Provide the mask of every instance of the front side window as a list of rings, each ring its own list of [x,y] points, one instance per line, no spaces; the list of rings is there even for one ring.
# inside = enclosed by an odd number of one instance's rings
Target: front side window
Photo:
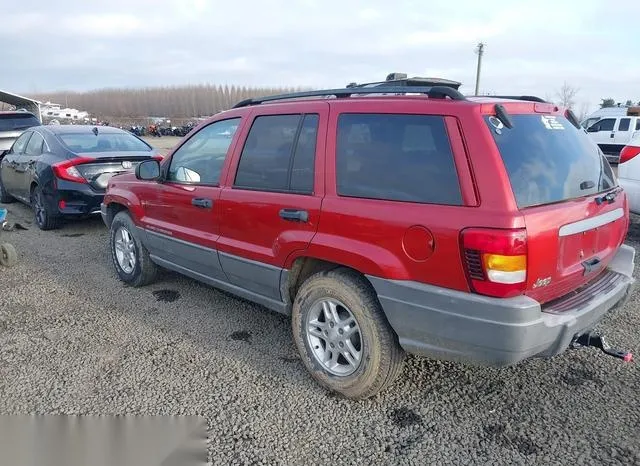
[[[613,131],[616,120],[617,119],[611,118],[606,118],[608,119],[603,119],[598,122],[595,126],[597,127],[597,131]]]
[[[393,114],[341,114],[338,121],[336,164],[338,194],[342,196],[447,205],[462,205],[462,197],[452,151],[444,120],[442,116]]]
[[[313,189],[314,166],[318,124],[319,116],[315,114],[297,115],[268,115],[256,117],[248,134],[240,159],[234,185],[238,188],[272,191],[283,191],[305,193],[311,193]]]
[[[211,185],[218,185],[223,166],[231,143],[240,122],[240,117],[215,122],[201,129],[180,147],[173,155],[171,160],[167,178],[170,181]]]

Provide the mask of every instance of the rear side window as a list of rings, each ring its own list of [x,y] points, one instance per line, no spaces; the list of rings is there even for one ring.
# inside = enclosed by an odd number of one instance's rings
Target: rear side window
[[[0,114],[0,131],[24,130],[24,129],[41,125],[38,120],[33,114],[24,112],[26,113],[16,113]]]
[[[640,118],[637,118],[636,121],[635,129],[636,131],[640,130]]]
[[[618,131],[628,131],[630,126],[630,118],[622,118],[620,121],[618,128]]]
[[[297,192],[306,194],[313,192],[314,165],[319,115],[315,114],[297,115],[269,115],[256,117],[245,142],[238,167],[234,187],[257,190]]]
[[[422,203],[453,205],[462,205],[462,198],[452,152],[443,116],[391,114],[341,114],[338,121],[337,148],[336,159],[337,167],[337,192],[342,196]]]
[[[34,132],[28,143],[26,147],[25,154],[31,156],[35,156],[39,155],[43,152],[42,147],[43,149],[44,140],[42,136],[38,133]]]
[[[524,115],[511,115],[513,122],[513,128],[507,129],[493,116],[486,117],[485,121],[497,145],[508,173],[513,191],[519,208],[554,203],[597,193],[613,188],[616,184],[611,168],[599,148],[583,130],[578,130],[565,118],[561,116],[528,114]]]

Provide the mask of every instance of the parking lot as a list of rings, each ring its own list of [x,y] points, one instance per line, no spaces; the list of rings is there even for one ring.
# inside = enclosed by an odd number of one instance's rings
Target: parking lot
[[[9,204],[9,219],[29,229],[2,233],[3,240],[14,243],[21,259],[15,268],[0,270],[0,413],[133,414],[199,414],[208,418],[212,461],[251,464],[315,464],[350,460],[354,464],[422,463],[439,464],[491,463],[634,464],[640,463],[640,371],[636,362],[626,364],[592,349],[572,351],[550,361],[536,360],[502,370],[470,367],[410,357],[399,382],[376,399],[357,403],[330,396],[314,383],[296,356],[288,319],[170,272],[155,285],[142,289],[128,288],[116,279],[108,252],[108,233],[100,218],[66,224],[60,230],[44,232],[31,225],[31,212],[20,204]],[[614,345],[639,353],[640,310],[637,291],[625,308],[603,322],[602,329]],[[634,218],[628,243],[640,247],[640,219]]]

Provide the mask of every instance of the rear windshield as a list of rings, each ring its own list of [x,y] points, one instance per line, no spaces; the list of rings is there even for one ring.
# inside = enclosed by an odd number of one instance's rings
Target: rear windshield
[[[131,134],[125,132],[121,133],[100,133],[96,135],[92,132],[87,133],[75,133],[59,134],[58,137],[68,149],[76,153],[114,152],[131,151],[150,151],[153,149],[144,142]]]
[[[41,124],[38,120],[34,115],[27,113],[22,114],[19,113],[15,114],[0,114],[0,131],[4,131],[21,130],[35,126],[39,126]]]
[[[565,118],[561,116],[534,114],[512,115],[513,128],[507,129],[495,116],[488,116],[485,120],[498,147],[508,173],[513,191],[519,208],[555,203],[601,192],[615,187],[617,183],[610,166],[598,147],[583,130],[578,130]]]

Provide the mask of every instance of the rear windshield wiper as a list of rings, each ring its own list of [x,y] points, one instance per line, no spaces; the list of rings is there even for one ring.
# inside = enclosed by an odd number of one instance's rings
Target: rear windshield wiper
[[[595,198],[595,201],[597,205],[601,205],[602,203],[606,202],[610,204],[614,202],[617,196],[621,190],[619,189],[614,189],[614,190],[607,193],[601,196]]]

